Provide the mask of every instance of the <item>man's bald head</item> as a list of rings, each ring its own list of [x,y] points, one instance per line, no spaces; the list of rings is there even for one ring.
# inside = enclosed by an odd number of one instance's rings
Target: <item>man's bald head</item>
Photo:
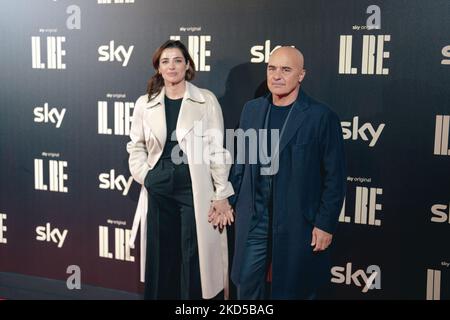
[[[296,48],[295,48],[288,46],[282,46],[273,51],[270,57],[269,58],[269,64],[272,57],[283,56],[287,59],[291,60],[298,68],[302,70],[304,67],[304,57],[301,51]]]

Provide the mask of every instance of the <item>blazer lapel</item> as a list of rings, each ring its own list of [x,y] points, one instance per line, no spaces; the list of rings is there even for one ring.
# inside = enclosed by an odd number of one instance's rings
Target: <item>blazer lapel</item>
[[[281,138],[278,154],[280,154],[304,122],[305,118],[305,114],[304,111],[308,109],[309,105],[307,102],[307,96],[300,89],[299,95],[297,99],[293,104],[291,114],[286,124],[285,130]]]
[[[206,113],[206,102],[204,97],[200,90],[192,84],[186,81],[186,90],[182,102],[179,115],[177,121],[176,132],[177,139],[181,147],[182,141],[186,136],[194,127],[195,124],[203,118]],[[202,130],[206,130],[208,128],[202,128]]]
[[[264,124],[268,110],[269,106],[269,101],[271,98],[270,94],[263,99],[263,103],[260,105],[259,109],[256,114],[252,115],[253,120],[249,128],[256,130],[257,142],[258,157],[259,159],[260,138],[259,133],[259,129],[264,129]],[[251,181],[252,181],[253,199],[255,198],[255,185],[256,181],[255,180],[258,175],[257,171],[260,165],[254,164],[250,166],[252,168],[251,172],[252,174]]]
[[[164,86],[160,93],[149,102],[147,104],[146,111],[147,113],[144,118],[148,122],[150,127],[153,134],[157,140],[161,149],[163,149],[166,141],[167,135],[166,120],[164,100],[165,95],[165,91]]]
[[[263,103],[261,104],[257,113],[257,114],[252,115],[252,120],[253,120],[251,125],[250,128],[253,128],[257,130],[265,128],[264,127],[264,123],[268,109],[269,105],[269,99],[271,99],[271,98],[270,94],[263,99]]]

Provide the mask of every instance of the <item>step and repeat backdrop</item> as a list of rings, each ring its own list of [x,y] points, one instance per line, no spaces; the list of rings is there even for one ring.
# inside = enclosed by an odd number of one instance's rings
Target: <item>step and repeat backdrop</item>
[[[202,0],[84,0],[2,1],[0,8],[0,271],[66,281],[70,290],[89,285],[140,293],[144,289],[139,277],[140,248],[129,249],[128,242],[139,190],[129,173],[126,149],[135,100],[146,91],[147,81],[153,73],[151,58],[155,49],[167,39],[179,39],[188,47],[196,64],[197,76],[193,82],[214,92],[221,103],[226,128],[235,128],[244,103],[264,92],[265,68],[271,51],[280,45],[294,46],[304,52],[307,74],[302,87],[308,94],[329,105],[340,116],[347,157],[347,196],[340,215],[330,279],[334,299],[450,299],[450,132],[450,2],[446,0],[423,1],[419,0],[368,1],[364,0],[239,0],[220,1]]]

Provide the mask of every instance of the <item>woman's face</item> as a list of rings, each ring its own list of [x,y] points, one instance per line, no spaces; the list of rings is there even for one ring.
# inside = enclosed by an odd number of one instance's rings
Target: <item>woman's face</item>
[[[184,57],[180,49],[176,48],[166,48],[162,53],[160,57],[158,71],[162,76],[166,85],[175,85],[184,81],[186,72],[190,66],[186,62]]]

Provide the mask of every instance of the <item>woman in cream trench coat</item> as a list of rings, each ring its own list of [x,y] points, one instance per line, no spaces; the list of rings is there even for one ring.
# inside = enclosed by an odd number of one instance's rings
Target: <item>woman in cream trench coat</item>
[[[225,298],[228,298],[228,254],[226,233],[208,222],[208,215],[212,201],[225,199],[234,194],[232,186],[228,179],[231,162],[230,155],[223,145],[223,118],[220,106],[214,94],[208,90],[202,89],[183,79],[185,88],[176,126],[176,139],[180,148],[187,157],[192,184],[192,188],[197,238],[202,297],[206,299],[214,297],[224,289]],[[127,145],[127,150],[129,154],[129,168],[134,179],[142,185],[133,224],[130,242],[130,247],[134,248],[138,228],[141,227],[140,241],[141,245],[141,281],[144,281],[145,272],[147,230],[148,192],[144,184],[147,173],[154,168],[161,156],[165,144],[168,139],[166,129],[165,95],[167,89],[164,85],[158,95],[154,96],[149,100],[149,94],[144,95],[139,98],[135,105],[130,135],[131,140]],[[155,55],[153,62],[156,70],[159,64],[159,56],[155,62]],[[206,157],[201,154],[204,150],[212,157]],[[175,41],[168,41],[169,45]],[[199,145],[201,150],[199,156]]]

